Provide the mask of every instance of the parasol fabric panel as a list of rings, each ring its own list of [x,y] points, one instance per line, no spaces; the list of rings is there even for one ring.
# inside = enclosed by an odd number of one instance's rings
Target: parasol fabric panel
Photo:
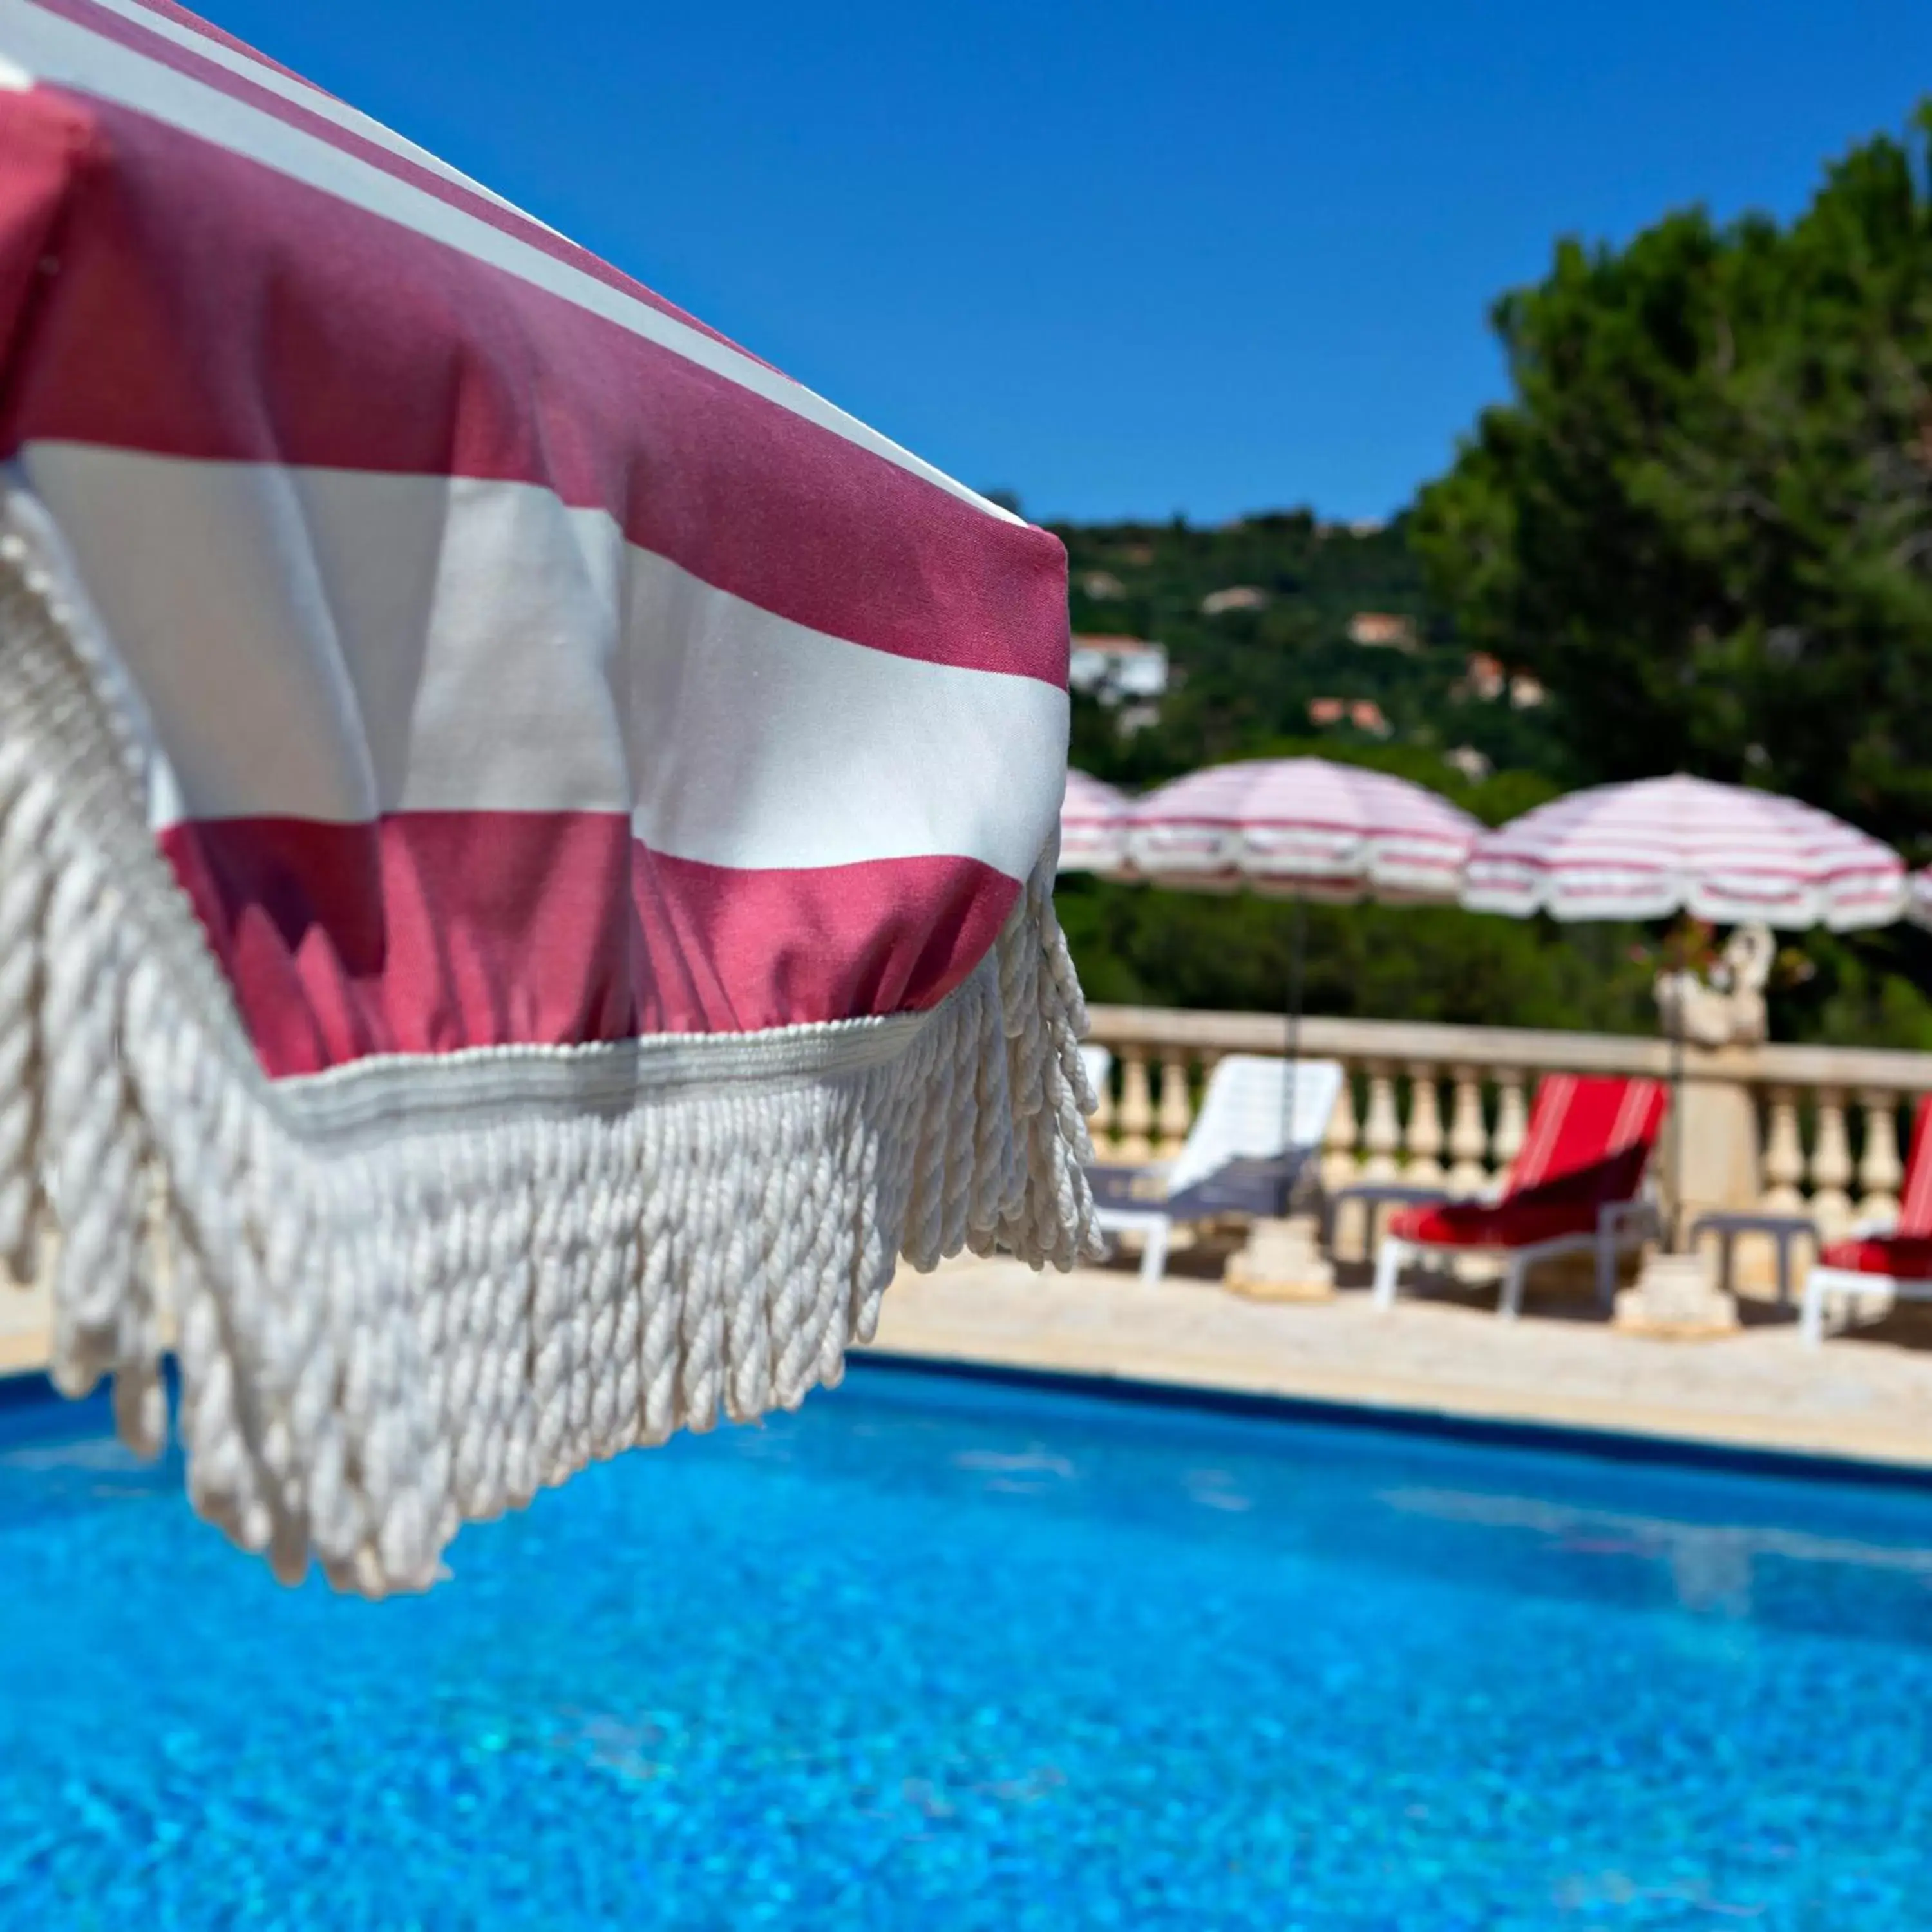
[[[1682,910],[1711,922],[1848,930],[1891,924],[1906,912],[1908,893],[1903,862],[1892,850],[1844,821],[1796,800],[1678,774],[1592,788],[1556,799],[1480,837],[1470,855],[1462,903],[1470,909],[1524,917],[1544,912],[1558,920],[1666,919]]]
[[[1343,904],[1370,897],[1390,902],[1450,901],[1460,887],[1463,863],[1480,827],[1474,820],[1436,794],[1396,776],[1312,758],[1244,760],[1207,768],[1174,780],[1128,807],[1124,821],[1126,863],[1136,874],[1164,886],[1217,892],[1244,890]]]
[[[1059,868],[1061,872],[1086,871],[1106,874],[1117,872],[1123,863],[1128,801],[1120,790],[1076,769],[1068,769],[1059,820]]]
[[[1067,724],[1065,557],[1058,542],[964,489],[440,163],[173,6],[129,0],[0,0],[0,1245],[19,1277],[52,1268],[56,1378],[75,1393],[112,1373],[123,1432],[152,1449],[165,1432],[160,1358],[171,1340],[182,1367],[182,1433],[196,1506],[290,1576],[317,1558],[335,1581],[370,1593],[427,1583],[460,1522],[519,1504],[596,1456],[799,1400],[866,1336],[899,1255],[925,1267],[968,1245],[1066,1267],[1090,1243],[1079,994],[1051,908]]]

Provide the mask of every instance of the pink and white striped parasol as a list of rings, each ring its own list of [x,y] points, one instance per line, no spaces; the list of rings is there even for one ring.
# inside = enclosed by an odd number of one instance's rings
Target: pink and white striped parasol
[[[1474,818],[1426,788],[1390,774],[1310,757],[1238,762],[1209,768],[1171,782],[1129,808],[1126,859],[1134,874],[1158,884],[1206,891],[1251,890],[1344,904],[1364,898],[1412,902],[1454,901],[1461,885],[1463,863],[1481,826]]]
[[[1110,872],[1118,868],[1124,858],[1128,800],[1118,789],[1076,770],[1069,769],[1060,813],[1058,870]]]
[[[926,1267],[968,1245],[1068,1266],[1091,1238],[1076,1042],[1084,1018],[1050,899],[1069,712],[1064,550],[422,150],[166,0],[0,0],[0,1260],[26,1274],[52,1252],[55,1376],[72,1392],[112,1374],[124,1433],[149,1450],[165,1435],[161,1353],[177,1348],[191,1495],[244,1546],[371,1593],[426,1584],[454,1531],[624,1448],[800,1402],[871,1330],[901,1254]]]
[[[1891,924],[1904,914],[1906,898],[1904,862],[1886,846],[1820,809],[1777,795],[1680,775],[1592,788],[1550,802],[1482,836],[1470,856],[1462,903],[1470,909],[1524,917],[1542,911],[1562,920],[1670,918],[1681,911],[1716,924],[1761,923],[1777,927],[1848,929]]]

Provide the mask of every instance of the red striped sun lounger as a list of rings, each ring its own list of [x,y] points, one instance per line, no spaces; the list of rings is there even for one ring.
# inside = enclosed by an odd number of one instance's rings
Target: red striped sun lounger
[[[0,0],[0,1250],[30,1276],[56,1233],[55,1374],[71,1392],[111,1373],[129,1439],[159,1443],[164,1343],[178,1350],[190,1488],[200,1508],[290,1576],[316,1558],[338,1582],[371,1592],[426,1583],[454,1531],[625,1447],[797,1402],[867,1335],[899,1256],[926,1266],[968,1245],[1067,1266],[1089,1240],[1078,991],[1050,905],[1067,724],[1067,616],[1062,549],[414,146],[162,0]]]
[[[1916,1112],[1903,1191],[1895,1222],[1891,1229],[1862,1231],[1824,1246],[1806,1280],[1801,1312],[1801,1334],[1807,1346],[1816,1346],[1824,1337],[1827,1306],[1859,1300],[1932,1300],[1932,1096],[1920,1100]]]
[[[1498,1198],[1417,1204],[1397,1210],[1378,1250],[1374,1294],[1378,1306],[1392,1306],[1403,1268],[1431,1259],[1474,1252],[1498,1252],[1505,1262],[1498,1312],[1512,1319],[1520,1312],[1525,1276],[1534,1262],[1566,1253],[1590,1251],[1597,1257],[1599,1297],[1606,1305],[1614,1289],[1616,1256],[1654,1233],[1654,1215],[1640,1192],[1667,1111],[1668,1093],[1660,1083],[1647,1079],[1562,1074],[1547,1076],[1539,1084],[1522,1148]]]

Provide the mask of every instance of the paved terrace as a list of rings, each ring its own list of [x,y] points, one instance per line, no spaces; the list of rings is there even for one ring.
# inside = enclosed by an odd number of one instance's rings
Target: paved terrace
[[[963,1259],[923,1277],[904,1269],[886,1299],[876,1347],[903,1356],[1089,1374],[1480,1418],[1582,1426],[1932,1466],[1932,1312],[1915,1309],[1808,1354],[1791,1327],[1748,1306],[1745,1330],[1724,1340],[1686,1344],[1629,1337],[1556,1300],[1513,1325],[1499,1322],[1480,1300],[1406,1298],[1388,1316],[1376,1316],[1359,1288],[1312,1305],[1253,1303],[1228,1293],[1215,1280],[1178,1274],[1150,1288],[1125,1268],[1037,1276],[1013,1262]],[[47,1359],[45,1297],[0,1286],[0,1374],[40,1370]]]
[[[37,1288],[24,1291],[14,1288],[0,1270],[0,1375],[38,1370],[44,1366],[48,1356],[48,1309],[44,1291]]]
[[[1378,1316],[1364,1290],[1343,1288],[1332,1300],[1306,1304],[1250,1302],[1208,1280],[1174,1274],[1151,1288],[1124,1269],[1036,1276],[1015,1262],[961,1259],[923,1277],[904,1268],[884,1302],[875,1348],[904,1356],[1090,1374],[1471,1417],[1582,1427],[1932,1466],[1932,1323],[1914,1308],[1813,1352],[1802,1348],[1793,1324],[1748,1304],[1744,1329],[1723,1340],[1688,1343],[1627,1336],[1560,1299],[1510,1324],[1496,1319],[1492,1298],[1408,1298]]]

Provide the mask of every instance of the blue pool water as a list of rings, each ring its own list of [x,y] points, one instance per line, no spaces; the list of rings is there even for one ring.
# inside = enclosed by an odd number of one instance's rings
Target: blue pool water
[[[426,1598],[370,1606],[313,1586],[289,1593],[189,1515],[176,1467],[142,1470],[100,1434],[100,1412],[0,1408],[0,1927],[499,1927],[1263,1928],[1317,1932],[1730,1926],[1904,1932],[1932,1927],[1932,1496],[1694,1471],[994,1388],[870,1367],[796,1417],[624,1459],[457,1543],[451,1581]]]

